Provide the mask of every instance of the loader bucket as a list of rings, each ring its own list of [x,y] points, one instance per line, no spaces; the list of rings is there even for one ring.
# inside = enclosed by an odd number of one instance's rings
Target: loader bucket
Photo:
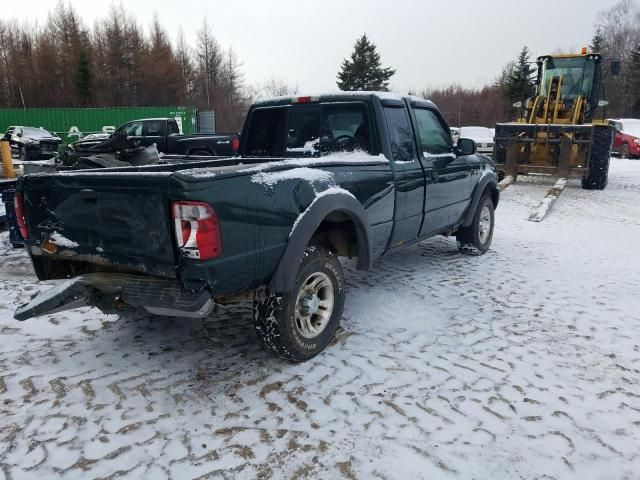
[[[548,174],[562,178],[566,178],[570,176],[579,177],[585,176],[588,171],[590,153],[594,126],[588,125],[546,124],[503,123],[496,125],[496,129],[494,149],[494,158],[498,172],[505,176],[515,177],[520,174]]]

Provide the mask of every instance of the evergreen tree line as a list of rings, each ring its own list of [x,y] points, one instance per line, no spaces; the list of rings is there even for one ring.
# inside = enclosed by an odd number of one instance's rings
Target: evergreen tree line
[[[195,46],[188,45],[183,31],[173,43],[155,15],[146,30],[121,5],[112,7],[107,17],[99,20],[90,28],[84,24],[72,6],[59,1],[42,27],[0,20],[0,108],[144,106],[191,106],[204,110],[215,110],[218,130],[239,130],[253,92],[245,86],[240,62],[232,48],[225,49],[217,42],[211,26],[204,20],[197,34]]]
[[[204,110],[215,109],[218,130],[239,130],[248,106],[254,97],[297,93],[298,89],[276,78],[251,88],[245,84],[240,62],[232,48],[225,49],[217,42],[212,28],[205,19],[197,33],[195,45],[188,45],[183,30],[173,42],[155,15],[146,29],[121,6],[112,6],[107,18],[99,19],[91,29],[84,24],[72,6],[59,1],[42,27],[0,20],[0,108],[140,106],[191,106]],[[604,55],[605,91],[608,100],[607,117],[640,116],[640,9],[635,0],[620,0],[616,5],[599,13],[590,48]],[[436,102],[451,125],[492,125],[499,121],[512,120],[517,115],[512,103],[525,99],[533,93],[534,65],[528,48],[524,47],[516,59],[506,64],[493,83],[481,88],[466,88],[456,85],[435,89],[425,89],[419,94]],[[383,66],[375,45],[364,35],[355,42],[352,54],[340,66],[336,84],[343,90],[387,90],[395,69]],[[614,78],[607,71],[611,59],[622,60],[622,74]]]

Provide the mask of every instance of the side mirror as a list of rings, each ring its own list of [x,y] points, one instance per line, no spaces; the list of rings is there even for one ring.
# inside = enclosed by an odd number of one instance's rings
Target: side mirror
[[[612,76],[617,76],[620,74],[621,68],[621,62],[618,60],[612,60],[610,66],[610,71]]]
[[[476,153],[477,147],[475,141],[471,139],[465,138],[459,138],[455,150],[457,154],[461,156],[468,155],[472,155]]]

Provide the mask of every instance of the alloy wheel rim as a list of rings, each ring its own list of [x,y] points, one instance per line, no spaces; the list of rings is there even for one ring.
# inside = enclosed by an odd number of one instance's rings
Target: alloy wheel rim
[[[481,243],[484,244],[486,243],[489,237],[491,230],[491,213],[488,207],[484,206],[480,213],[479,224],[479,238]]]
[[[295,310],[295,319],[294,324],[296,329],[301,336],[308,339],[314,338],[321,334],[325,329],[331,318],[335,302],[335,296],[333,284],[329,276],[323,272],[314,272],[304,281],[298,293]]]

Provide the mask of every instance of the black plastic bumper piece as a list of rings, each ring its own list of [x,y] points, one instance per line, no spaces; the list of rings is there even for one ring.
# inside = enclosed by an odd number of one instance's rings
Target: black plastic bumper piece
[[[211,296],[207,290],[193,291],[185,291],[180,281],[148,276],[121,274],[111,274],[93,273],[76,277],[59,284],[48,290],[36,295],[30,302],[19,307],[14,314],[15,319],[22,321],[35,317],[85,306],[108,307],[112,309],[119,304],[143,308],[154,314],[172,316],[199,317],[208,315],[213,307]]]

